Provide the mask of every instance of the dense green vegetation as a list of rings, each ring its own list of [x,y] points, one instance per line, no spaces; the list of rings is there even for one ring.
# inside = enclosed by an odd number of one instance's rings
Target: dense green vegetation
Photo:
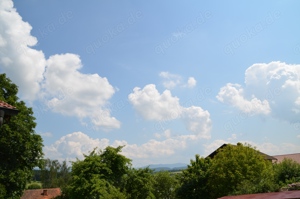
[[[28,184],[26,189],[41,189],[42,188],[42,184],[39,182],[33,182]]]
[[[75,160],[70,167],[66,161],[60,162],[58,160],[42,159],[42,138],[33,131],[36,125],[31,108],[26,107],[25,103],[19,100],[17,96],[17,87],[3,73],[0,77],[1,88],[0,93],[0,99],[16,107],[20,110],[19,114],[6,121],[0,128],[0,199],[10,198],[15,199],[20,197],[25,189],[48,188],[61,187],[63,194],[61,199],[98,199],[102,198],[111,199],[195,199],[201,198],[206,199],[214,199],[222,196],[277,191],[291,182],[300,182],[300,164],[287,158],[278,164],[265,160],[259,151],[247,144],[228,145],[219,150],[213,159],[201,157],[195,154],[195,160],[191,160],[187,168],[179,172],[160,171],[156,172],[149,168],[133,168],[130,159],[121,154],[123,146],[115,147],[108,146],[103,150],[96,149],[84,156],[84,160]],[[41,170],[33,170],[37,166]]]
[[[18,90],[17,86],[8,79],[5,74],[0,74],[0,100],[4,101],[15,107],[19,110],[18,114],[10,118],[10,120],[6,120],[0,128],[0,198],[20,198],[26,186],[27,182],[30,182],[32,175],[32,171],[34,167],[38,166],[40,167],[42,163],[42,140],[41,136],[35,133],[34,129],[36,125],[32,109],[27,107],[24,102],[19,100],[17,96]]]
[[[65,182],[56,185],[63,188],[64,193],[63,198],[69,199],[86,198],[120,198],[137,199],[142,198],[155,199],[196,199],[201,198],[212,199],[227,195],[234,195],[277,191],[282,187],[291,182],[296,182],[300,180],[300,164],[287,159],[278,164],[273,164],[269,161],[264,159],[262,155],[257,150],[246,144],[245,145],[238,143],[238,146],[228,145],[221,149],[213,159],[200,157],[199,155],[195,155],[195,160],[191,160],[188,168],[181,171],[173,173],[168,171],[155,172],[148,168],[141,168],[137,169],[131,167],[131,160],[120,154],[122,149],[122,146],[116,148],[108,147],[102,151],[94,150],[82,160],[77,160],[72,163],[72,169],[67,169],[67,178],[63,178],[60,167],[55,167],[59,169],[52,169],[48,166],[47,172],[53,171],[53,174],[47,176],[58,176],[42,182],[49,185],[54,184],[57,182]],[[53,161],[47,160],[48,165],[57,165],[57,161]]]

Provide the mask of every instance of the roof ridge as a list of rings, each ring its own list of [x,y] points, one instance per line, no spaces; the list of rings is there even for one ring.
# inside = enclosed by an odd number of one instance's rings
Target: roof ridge
[[[18,109],[16,107],[11,105],[4,101],[0,100],[0,107],[10,109]]]
[[[296,153],[292,153],[288,154],[274,155],[272,156],[280,156],[291,155],[300,154],[300,152]]]

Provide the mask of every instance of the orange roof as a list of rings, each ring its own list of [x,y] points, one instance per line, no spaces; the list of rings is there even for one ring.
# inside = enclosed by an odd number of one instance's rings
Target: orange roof
[[[15,109],[17,108],[5,102],[0,100],[0,107],[2,108],[11,109]]]
[[[297,191],[293,191],[275,192],[268,193],[252,194],[243,195],[231,196],[227,196],[219,198],[220,199],[299,199],[300,197],[300,192],[299,190]]]
[[[274,157],[278,160],[275,162],[281,163],[279,162],[283,161],[284,158],[292,159],[293,160],[300,164],[300,153],[296,153],[294,154],[290,154],[276,155],[272,157]]]
[[[5,102],[0,100],[0,111],[5,113],[5,116],[10,116],[18,114],[19,110],[15,109],[17,108]]]
[[[25,190],[22,197],[19,199],[51,199],[61,195],[61,191],[60,188],[48,188],[46,189],[39,189]]]

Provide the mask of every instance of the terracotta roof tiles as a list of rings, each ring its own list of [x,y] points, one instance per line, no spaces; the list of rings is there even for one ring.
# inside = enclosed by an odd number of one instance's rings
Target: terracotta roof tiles
[[[0,100],[0,107],[2,108],[11,109],[15,109],[17,108],[5,102]]]
[[[56,197],[61,195],[61,191],[60,188],[49,188],[45,189],[39,189],[25,190],[22,197],[19,199],[54,199]]]
[[[275,192],[268,193],[254,194],[241,195],[233,196],[227,196],[219,198],[220,199],[299,199],[300,197],[300,192],[299,190],[297,191],[293,191]]]

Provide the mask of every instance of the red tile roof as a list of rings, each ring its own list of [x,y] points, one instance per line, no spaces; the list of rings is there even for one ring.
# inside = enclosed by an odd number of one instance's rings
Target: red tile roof
[[[19,199],[54,199],[56,197],[61,195],[61,191],[60,188],[49,188],[45,189],[39,189],[25,190],[22,197]]]
[[[235,196],[227,196],[219,198],[220,199],[299,199],[300,197],[300,192],[299,190],[297,191],[293,191],[275,192],[268,193],[254,194],[241,195]]]
[[[5,102],[0,100],[0,107],[2,108],[11,109],[15,109],[17,108]]]

